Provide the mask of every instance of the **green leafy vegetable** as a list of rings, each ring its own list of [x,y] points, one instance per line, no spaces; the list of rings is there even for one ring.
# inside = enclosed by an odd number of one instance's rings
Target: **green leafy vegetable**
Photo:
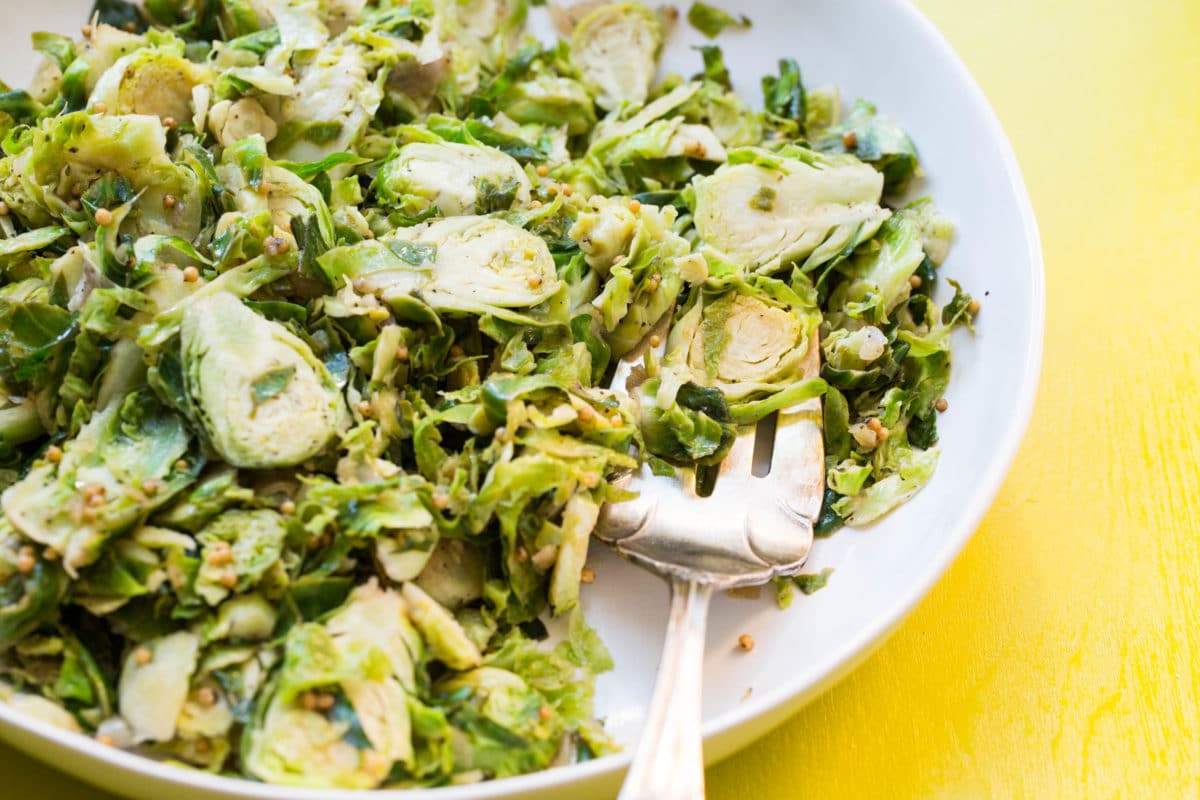
[[[664,409],[658,395],[661,387],[658,381],[650,380],[642,385],[643,407],[642,429],[649,451],[670,464],[709,466],[720,464],[736,437],[736,427],[722,391],[688,383],[678,388],[673,403]]]
[[[736,17],[723,10],[702,2],[693,2],[688,11],[687,18],[691,25],[710,39],[715,38],[727,28],[749,29],[751,25],[750,19],[744,15]]]
[[[126,0],[97,0],[90,16],[97,18],[100,23],[133,33],[141,32],[146,29],[146,23],[139,11],[137,5]]]
[[[884,178],[867,164],[847,156],[826,156],[790,144],[775,152],[758,149],[732,151],[727,162],[710,175],[695,180],[694,208],[696,229],[702,240],[721,258],[767,274],[797,263],[807,272],[846,255],[873,237],[890,213],[880,205]],[[769,207],[760,200],[764,186],[776,193]]]
[[[703,78],[716,84],[727,90],[732,88],[731,78],[724,61],[723,53],[719,47],[711,45],[707,45],[696,48],[701,52],[704,65]]]
[[[616,751],[593,707],[595,680],[614,660],[584,616],[591,535],[606,505],[630,497],[618,479],[644,466],[709,492],[729,450],[762,419],[823,398],[826,491],[815,535],[876,521],[919,491],[935,470],[955,329],[973,326],[980,306],[954,280],[939,281],[955,232],[930,199],[895,204],[922,174],[916,148],[897,123],[861,100],[844,116],[836,87],[807,89],[794,59],[763,79],[764,109],[737,95],[721,48],[704,44],[694,78],[658,74],[669,16],[634,0],[592,3],[571,14],[570,40],[546,45],[523,35],[531,0],[144,0],[100,0],[85,39],[36,33],[33,45],[47,59],[31,89],[0,88],[0,701],[66,730],[103,738],[156,760],[298,789],[430,788],[471,783],[592,759]],[[706,37],[750,26],[747,18],[696,2],[687,17]],[[825,585],[827,571],[777,582],[781,602]],[[619,361],[636,352],[641,363],[614,387]]]
[[[789,578],[779,578],[775,579],[776,596],[779,606],[785,609],[790,606],[794,599],[794,593],[797,589],[803,594],[808,596],[825,587],[834,571],[832,568],[826,567],[818,573],[810,573],[802,574]]]
[[[777,117],[795,123],[800,134],[804,134],[808,111],[808,101],[807,92],[802,79],[799,65],[793,59],[784,59],[779,61],[779,77],[765,76],[762,80],[762,85],[766,110]]]
[[[259,405],[277,396],[284,391],[296,372],[296,366],[289,366],[272,370],[266,373],[252,384],[255,404]]]
[[[916,148],[909,136],[892,120],[879,114],[873,104],[859,100],[843,124],[829,129],[828,135],[818,142],[818,148],[825,152],[850,152],[863,161],[871,164],[884,175],[884,191],[889,194],[902,192],[914,176],[919,175],[919,163]]]
[[[834,570],[827,567],[818,573],[806,574],[802,574],[792,578],[792,581],[801,592],[806,595],[810,595],[819,590],[827,585],[828,581]]]
[[[640,105],[646,101],[655,72],[661,47],[662,33],[658,18],[641,2],[619,2],[601,5],[579,20],[572,35],[571,56],[580,72],[585,85],[592,89],[599,107],[611,110],[625,103]]]

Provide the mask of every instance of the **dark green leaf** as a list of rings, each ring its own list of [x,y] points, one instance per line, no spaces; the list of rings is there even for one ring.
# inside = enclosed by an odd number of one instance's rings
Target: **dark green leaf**
[[[318,176],[327,172],[334,167],[345,164],[361,165],[369,162],[369,159],[364,159],[353,154],[344,152],[332,154],[316,162],[301,163],[282,161],[272,162],[277,166],[287,169],[306,181],[311,181]]]
[[[333,708],[329,712],[329,717],[332,722],[337,723],[344,727],[343,740],[359,750],[368,751],[372,749],[373,745],[363,729],[353,707],[340,691],[336,696]]]
[[[0,113],[6,113],[19,123],[28,124],[33,122],[41,110],[40,104],[33,100],[28,93],[22,90],[17,90],[0,93]]]
[[[128,32],[141,33],[147,29],[147,24],[136,4],[122,0],[97,0],[89,17],[98,18],[99,23],[108,25]]]
[[[521,632],[528,638],[534,641],[544,641],[550,636],[545,624],[540,619],[536,618],[517,625]]]
[[[71,327],[76,318],[74,314],[56,306],[27,303],[19,306],[14,310],[10,319],[10,327],[6,334],[6,338],[10,336],[29,349],[37,349],[56,343]]]
[[[762,82],[766,110],[776,116],[793,121],[799,126],[800,133],[804,133],[807,114],[807,95],[798,63],[792,59],[784,59],[779,62],[779,77],[765,76]]]
[[[318,217],[314,214],[303,218],[294,217],[292,221],[292,232],[299,249],[300,259],[299,272],[307,278],[319,280],[323,283],[327,281],[324,271],[320,269],[317,260],[331,248],[332,244],[325,241],[321,232]]]
[[[90,64],[86,59],[76,58],[64,72],[60,88],[64,103],[63,114],[83,109],[87,99],[87,83],[90,73]]]
[[[31,572],[25,573],[14,571],[0,581],[0,654],[7,650],[43,623],[54,618],[59,613],[59,603],[66,591],[68,583],[67,577],[59,565],[39,558]]]
[[[581,314],[571,319],[570,326],[574,341],[585,343],[591,358],[593,384],[598,383],[606,372],[611,359],[611,349],[599,330],[599,325],[590,314]]]
[[[636,194],[633,198],[645,205],[650,205],[666,207],[667,206],[674,206],[681,209],[686,208],[686,202],[683,200],[681,191],[656,191]]]
[[[411,227],[441,216],[440,208],[436,205],[434,205],[412,216],[403,214],[402,212],[394,211],[388,214],[387,219],[388,223],[395,227]]]
[[[823,417],[825,454],[827,459],[837,462],[849,457],[852,449],[852,438],[849,432],[849,408],[846,398],[838,389],[831,386],[827,389],[824,399]]]
[[[223,8],[232,12],[227,17],[234,22],[233,36],[244,31],[246,26],[245,13],[238,13],[238,7],[245,5],[241,0],[144,0],[144,8],[150,20],[160,25],[171,28],[173,32],[186,39],[204,41],[224,38],[221,29],[220,15]]]
[[[869,163],[884,175],[884,189],[886,195],[902,192],[917,171],[919,163],[917,151],[910,137],[891,119],[878,114],[875,105],[859,99],[845,123],[832,129],[815,144],[822,152],[850,152],[863,161]]]
[[[64,237],[71,231],[67,228],[60,226],[52,226],[33,230],[5,239],[0,239],[0,264],[8,256],[42,249]]]
[[[700,386],[693,383],[687,383],[680,387],[676,396],[676,401],[681,407],[704,414],[721,423],[729,423],[732,419],[727,401],[724,395],[719,389]]]
[[[103,208],[112,210],[132,201],[136,194],[132,184],[127,178],[117,175],[107,175],[91,184],[81,199],[85,208],[93,218],[96,211]]]
[[[826,488],[821,511],[814,526],[814,536],[821,538],[831,535],[844,526],[844,520],[834,509],[834,505],[842,496],[830,489]]]
[[[285,301],[261,301],[247,300],[245,304],[266,318],[283,322],[292,322],[302,325],[306,324],[309,316],[308,310],[305,306]]]
[[[834,571],[832,568],[826,567],[819,573],[803,574],[792,577],[792,580],[796,587],[805,595],[810,595],[825,587]]]
[[[502,71],[480,94],[485,100],[494,100],[506,91],[510,86],[524,75],[541,53],[541,45],[534,42],[523,46],[506,62]]]
[[[476,214],[484,215],[502,211],[507,211],[512,208],[520,188],[520,184],[516,179],[510,178],[503,180],[497,184],[487,178],[481,178],[476,181],[477,194],[474,209]]]
[[[643,438],[650,453],[668,463],[677,466],[715,466],[724,458],[736,438],[737,429],[724,394],[718,389],[688,383],[679,388],[673,405],[666,409],[659,408],[652,397],[643,398],[644,408],[641,423]],[[656,392],[658,388],[648,381],[646,387]]]
[[[973,298],[963,290],[960,284],[953,280],[948,281],[955,290],[954,298],[944,307],[942,315],[942,323],[948,325],[955,325],[962,324],[970,328],[974,317],[969,308]]]
[[[915,415],[909,422],[906,429],[909,443],[916,448],[926,449],[936,444],[938,438],[936,413],[930,413],[923,417]]]
[[[97,693],[92,681],[94,669],[89,669],[90,656],[74,641],[68,640],[68,645],[65,652],[59,674],[54,686],[54,692],[58,699],[78,703],[86,707],[94,705],[97,700]]]
[[[433,115],[427,122],[429,129],[447,141],[466,144],[478,143],[498,149],[523,163],[545,160],[546,154],[543,149],[518,137],[502,133],[483,120],[473,119],[461,121],[452,117]]]

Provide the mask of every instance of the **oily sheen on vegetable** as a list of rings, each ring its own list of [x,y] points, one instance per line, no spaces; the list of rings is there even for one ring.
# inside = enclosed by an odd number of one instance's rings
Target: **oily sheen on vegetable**
[[[763,103],[736,95],[718,45],[699,48],[694,76],[660,75],[658,59],[678,17],[635,2],[596,3],[564,14],[563,40],[549,46],[526,38],[527,0],[147,0],[143,8],[105,0],[78,40],[43,32],[33,42],[45,59],[31,88],[0,91],[0,700],[54,725],[176,765],[288,786],[326,788],[428,787],[482,781],[595,758],[615,750],[592,706],[593,679],[613,662],[578,610],[591,533],[603,505],[627,499],[609,480],[648,461],[657,472],[715,471],[740,429],[812,397],[824,396],[828,487],[819,533],[876,520],[920,489],[936,467],[937,415],[950,373],[950,332],[979,309],[955,284],[945,306],[933,300],[954,230],[929,200],[903,201],[920,172],[916,147],[894,122],[863,101],[844,116],[836,90],[807,88],[794,60],[763,80]],[[711,38],[753,22],[695,3],[686,18]],[[631,385],[609,388],[613,364],[648,338],[655,347]],[[825,573],[778,583],[780,603],[824,585]],[[811,347],[821,347],[821,378],[806,377],[801,366]]]

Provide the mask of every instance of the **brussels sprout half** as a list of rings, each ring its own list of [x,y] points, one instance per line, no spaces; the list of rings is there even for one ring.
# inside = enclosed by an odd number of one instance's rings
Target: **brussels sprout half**
[[[382,167],[376,180],[377,191],[382,201],[409,216],[416,216],[435,207],[442,216],[453,216],[494,213],[529,204],[531,182],[518,162],[510,156],[494,148],[449,142],[435,143],[414,142],[406,145]]]
[[[807,271],[826,263],[872,237],[891,213],[880,206],[884,178],[870,166],[848,156],[823,156],[796,146],[777,154],[759,150],[735,150],[728,162],[709,176],[695,180],[695,226],[703,242],[731,260],[759,272],[773,272],[791,263],[800,263]]]
[[[688,308],[669,334],[664,362],[664,384],[669,387],[691,384],[719,389],[729,401],[732,420],[739,423],[753,422],[771,412],[820,394],[824,384],[806,377],[804,366],[820,317],[807,280],[797,273],[791,286],[779,280],[756,276],[747,281],[737,280],[727,288],[695,290]],[[670,390],[656,400],[662,408],[670,404]]]
[[[93,107],[103,107],[108,114],[124,115],[133,114],[169,118],[181,123],[192,119],[192,89],[212,79],[210,72],[207,68],[184,58],[182,42],[176,47],[142,48],[120,58],[101,75],[91,94],[90,101]]]
[[[293,95],[284,99],[279,117],[279,134],[272,144],[272,155],[279,159],[297,162],[314,162],[332,154],[350,151],[369,125],[383,99],[383,90],[369,76],[372,66],[363,47],[339,40],[320,50],[303,67]],[[345,169],[335,171],[340,178]]]
[[[348,417],[342,394],[325,365],[315,357],[309,346],[282,324],[262,318],[231,293],[209,295],[189,305],[182,318],[181,343],[185,387],[213,447],[227,463],[244,468],[273,468],[294,466],[324,451]]]
[[[597,105],[606,110],[613,110],[627,103],[640,106],[645,103],[657,68],[662,39],[661,25],[653,12],[641,2],[621,2],[600,6],[580,20],[572,35],[572,56],[587,85],[595,91]]]
[[[430,281],[421,288],[421,295],[433,308],[442,311],[484,313],[491,309],[529,309],[548,301],[558,293],[562,285],[557,275],[554,262],[546,243],[539,237],[500,219],[458,217],[396,231],[391,240],[429,246],[434,249]]]
[[[597,198],[592,201],[588,209],[580,213],[570,231],[570,236],[578,243],[588,263],[598,274],[608,278],[591,304],[599,315],[606,339],[615,356],[623,355],[634,347],[675,303],[683,286],[680,262],[690,251],[690,244],[672,230],[677,211],[672,207],[659,208],[645,203],[633,207],[627,202]]]
[[[23,194],[44,210],[61,217],[69,214],[72,194],[92,186],[102,179],[114,175],[125,179],[137,198],[130,220],[133,229],[139,234],[172,235],[191,240],[200,232],[202,214],[199,177],[191,169],[173,162],[166,150],[166,132],[159,117],[141,115],[109,116],[78,112],[44,120],[32,133],[30,147],[12,164],[18,173]],[[172,206],[163,202],[168,195],[176,199]],[[14,196],[12,202],[21,207],[21,199]]]
[[[414,661],[422,656],[423,645],[408,619],[409,606],[397,591],[380,589],[373,580],[354,590],[346,604],[323,625],[313,623],[298,625],[288,635],[284,663],[273,684],[264,695],[246,733],[246,768],[254,776],[274,783],[323,788],[372,788],[382,783],[396,764],[411,764],[413,749],[409,693],[415,691]]]

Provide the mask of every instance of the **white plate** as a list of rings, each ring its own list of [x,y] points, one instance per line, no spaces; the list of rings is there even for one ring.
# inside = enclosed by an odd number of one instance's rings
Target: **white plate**
[[[956,335],[949,412],[940,417],[943,453],[935,479],[913,501],[868,531],[843,531],[815,545],[811,568],[837,568],[826,589],[780,613],[767,595],[757,602],[719,597],[713,608],[705,666],[705,751],[709,762],[721,759],[760,736],[860,662],[933,585],[973,532],[995,495],[1020,443],[1032,406],[1039,372],[1044,310],[1042,261],[1035,220],[1011,148],[980,89],[940,34],[906,0],[727,0],[717,3],[752,17],[752,31],[725,34],[719,40],[740,92],[758,99],[758,81],[784,56],[798,59],[809,87],[838,83],[845,99],[870,98],[914,136],[928,177],[923,188],[958,225],[959,237],[942,274],[959,280],[984,302],[977,333]],[[636,741],[654,674],[666,618],[664,584],[602,551],[592,557],[598,581],[585,589],[585,610],[613,652],[618,669],[600,680],[597,707],[621,742]],[[162,765],[32,722],[0,704],[0,737],[36,757],[116,793],[147,798],[352,798],[355,792],[307,792],[221,778]],[[627,753],[549,772],[472,786],[402,794],[444,800],[507,798],[611,797],[629,760]],[[0,73],[19,84],[30,72],[28,33],[37,28],[76,30],[92,0],[43,0],[7,5],[0,40]],[[699,35],[683,22],[667,51],[666,68],[690,74],[699,70]],[[742,632],[753,634],[758,646],[748,655],[734,646]],[[691,0],[676,0],[683,12]]]

